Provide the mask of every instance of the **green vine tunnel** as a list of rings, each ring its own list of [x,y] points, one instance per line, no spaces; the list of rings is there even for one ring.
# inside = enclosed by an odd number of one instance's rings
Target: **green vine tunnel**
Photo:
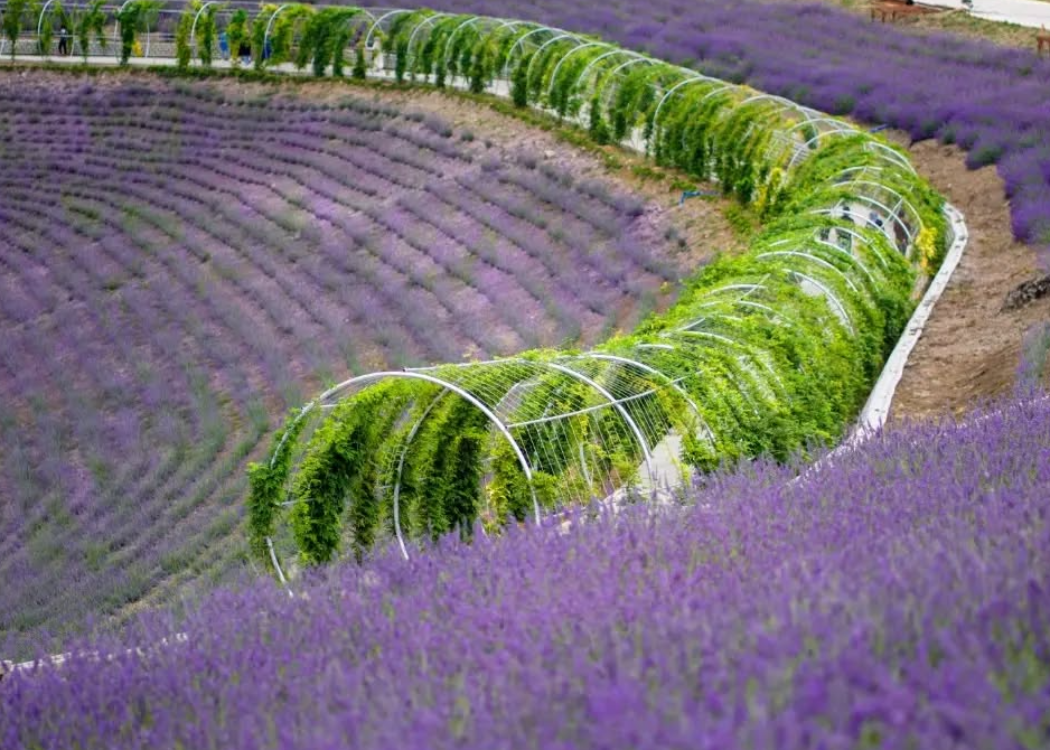
[[[784,99],[702,75],[586,36],[524,21],[436,12],[264,5],[249,22],[256,66],[283,71],[311,66],[315,75],[340,74],[343,54],[352,53],[356,76],[461,88],[502,97],[579,124],[599,143],[615,142],[704,180],[714,180],[763,222],[748,252],[699,270],[670,311],[588,352],[529,351],[513,358],[359,376],[340,384],[294,414],[277,434],[269,459],[250,468],[249,523],[252,550],[279,569],[273,540],[308,563],[326,562],[348,544],[360,556],[385,529],[407,555],[411,538],[497,528],[509,518],[533,518],[626,489],[648,493],[673,480],[665,455],[672,446],[683,470],[707,471],[737,459],[768,453],[778,458],[839,437],[857,411],[912,309],[911,294],[917,273],[933,271],[949,243],[942,198],[916,175],[905,154],[872,134]],[[290,525],[278,523],[290,507]]]
[[[258,513],[259,506],[292,507],[291,543],[310,564],[330,560],[347,541],[361,555],[384,524],[407,557],[412,536],[495,527],[509,517],[540,516],[627,488],[653,492],[673,478],[652,456],[670,443],[678,448],[682,466],[705,471],[741,457],[768,453],[783,458],[809,443],[835,440],[857,409],[909,313],[916,268],[932,269],[948,240],[939,198],[916,175],[905,155],[877,138],[789,101],[686,71],[571,33],[522,22],[421,12],[391,12],[370,29],[370,76],[477,89],[477,57],[490,56],[482,90],[518,100],[523,86],[527,105],[578,121],[596,135],[595,116],[607,118],[616,141],[705,179],[715,179],[764,218],[766,226],[748,253],[702,271],[672,311],[587,353],[531,352],[506,360],[465,363],[355,377],[323,394],[279,433],[270,462],[253,468],[252,508],[256,545],[275,531],[277,511]],[[463,422],[441,415],[441,403],[468,401],[488,423],[469,459],[468,481],[458,483],[433,472],[455,473],[464,462],[434,455],[457,450],[454,438]],[[316,481],[338,464],[343,481]],[[378,422],[382,427],[366,432],[347,425]],[[342,528],[347,499],[351,507],[348,528]],[[270,496],[254,488],[280,487]],[[296,431],[311,422],[309,438]]]

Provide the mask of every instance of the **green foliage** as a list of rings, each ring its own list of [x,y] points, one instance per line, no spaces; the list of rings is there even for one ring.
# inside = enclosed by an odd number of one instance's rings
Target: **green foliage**
[[[400,502],[403,529],[413,536],[427,535],[434,539],[457,528],[463,538],[469,537],[479,510],[481,473],[483,449],[488,439],[489,424],[486,416],[472,404],[455,395],[442,399],[429,413],[414,439],[401,477],[402,487]]]
[[[512,73],[512,101],[516,107],[523,108],[527,106],[529,101],[527,71],[532,58],[532,55],[526,55],[514,69]]]
[[[45,56],[49,56],[53,45],[54,33],[54,27],[52,18],[57,17],[61,19],[64,15],[64,11],[60,3],[52,3],[49,9],[51,11],[40,19],[40,30],[39,43],[40,53]],[[33,16],[39,18],[43,10],[43,5],[37,0],[33,2],[32,12]]]
[[[195,34],[195,40],[197,45],[198,55],[202,65],[206,68],[210,68],[212,64],[218,36],[216,17],[218,6],[210,5],[204,8],[204,0],[195,0],[191,6],[195,12],[199,12]]]
[[[557,112],[560,117],[577,115],[581,108],[580,87],[586,83],[581,79],[584,72],[596,58],[608,51],[604,46],[587,50],[584,55],[574,50],[572,56],[558,66],[556,72],[552,70],[551,79],[548,84],[549,93],[548,104]],[[592,96],[591,104],[598,102],[598,115],[600,120],[600,97],[596,91]],[[592,111],[592,122],[595,117]]]
[[[273,536],[276,519],[291,470],[293,456],[301,433],[307,423],[305,412],[293,411],[273,437],[273,445],[266,461],[262,463],[251,463],[248,468],[249,482],[249,492],[247,503],[249,546],[255,557],[269,565],[269,558],[267,552],[266,539]]]
[[[489,37],[483,37],[471,50],[469,68],[469,89],[472,93],[481,94],[492,79],[495,72],[494,67],[498,52],[498,44],[496,39]]]
[[[225,29],[229,48],[232,66],[236,68],[240,66],[241,62],[240,50],[243,44],[250,42],[250,31],[247,13],[244,9],[237,9],[232,15]]]
[[[353,32],[352,21],[360,12],[358,8],[328,7],[321,9],[307,18],[299,44],[296,62],[297,67],[302,68],[309,62],[316,77],[323,77],[329,65],[333,65],[333,75],[342,77],[344,53]]]
[[[264,4],[251,21],[249,33],[252,52],[253,69],[257,71],[262,71],[268,62],[266,52],[266,31],[271,19],[279,6],[272,4]]]
[[[293,484],[295,502],[291,514],[292,527],[303,561],[310,565],[328,562],[340,549],[346,499],[350,499],[354,552],[360,557],[373,541],[379,515],[374,488],[379,469],[376,458],[381,452],[380,447],[408,402],[412,388],[396,381],[388,381],[371,387],[340,403],[317,430],[311,439]]]
[[[610,100],[608,118],[612,127],[612,136],[615,141],[620,141],[627,137],[631,129],[638,124],[639,118],[647,114],[649,107],[653,105],[654,90],[651,84],[660,66],[645,67],[636,65],[624,75]]]
[[[601,107],[601,103],[599,95],[595,94],[591,100],[588,112],[589,114],[589,133],[592,139],[598,144],[603,145],[610,143],[612,139],[612,135],[602,115]]]
[[[4,8],[2,20],[2,30],[9,43],[11,60],[14,60],[17,41],[20,36],[24,24],[30,14],[30,0],[8,0]]]
[[[357,80],[365,80],[367,73],[366,53],[365,42],[363,38],[358,41],[355,52],[355,61],[352,73],[352,77]]]
[[[81,54],[85,63],[87,62],[90,42],[92,35],[104,51],[106,47],[106,37],[105,33],[106,15],[104,10],[105,0],[93,0],[88,6],[75,17],[74,33],[80,48]]]
[[[186,10],[180,17],[175,31],[176,60],[178,69],[184,71],[188,68],[192,58],[192,50],[190,42],[190,37],[194,14],[192,10]]]
[[[272,23],[270,40],[271,52],[267,65],[279,65],[289,59],[296,34],[300,32],[302,28],[314,11],[309,5],[285,5]]]
[[[126,66],[133,51],[138,33],[155,25],[161,5],[159,0],[133,0],[118,11],[115,17],[119,27],[121,44],[120,51],[120,65]]]

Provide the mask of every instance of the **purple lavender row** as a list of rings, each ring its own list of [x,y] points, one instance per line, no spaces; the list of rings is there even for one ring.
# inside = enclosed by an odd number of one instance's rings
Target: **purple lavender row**
[[[364,565],[334,568],[307,581],[296,599],[265,581],[216,592],[184,616],[148,616],[122,636],[70,642],[67,647],[115,657],[74,656],[61,667],[16,673],[5,680],[0,739],[6,746],[137,748],[154,746],[299,747],[639,747],[1037,747],[1047,742],[1045,668],[1050,650],[1050,541],[1045,520],[1050,508],[1050,402],[1043,396],[972,416],[965,425],[933,424],[890,432],[795,483],[796,469],[757,463],[744,473],[717,476],[690,494],[692,505],[660,516],[639,509],[574,525],[569,535],[553,527],[478,538],[469,547],[450,539],[406,563],[392,548]],[[569,570],[589,586],[565,585]]]

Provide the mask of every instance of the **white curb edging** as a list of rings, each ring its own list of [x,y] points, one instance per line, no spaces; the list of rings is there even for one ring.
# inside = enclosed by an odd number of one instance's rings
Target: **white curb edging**
[[[945,204],[944,211],[952,232],[952,243],[938,271],[912,315],[885,364],[859,416],[849,443],[856,444],[884,427],[888,417],[896,389],[903,375],[909,357],[921,335],[936,303],[946,288],[965,251],[969,237],[963,214],[951,204]]]

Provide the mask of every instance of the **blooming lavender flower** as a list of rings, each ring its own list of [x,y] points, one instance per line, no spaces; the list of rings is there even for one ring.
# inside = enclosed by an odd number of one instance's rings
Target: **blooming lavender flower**
[[[577,747],[1039,747],[1050,741],[1046,720],[1050,639],[1050,541],[1046,521],[1050,500],[1050,401],[1043,392],[950,421],[897,428],[806,472],[756,461],[740,473],[714,475],[687,492],[683,505],[655,512],[639,505],[615,515],[580,515],[568,525],[510,530],[498,538],[477,533],[471,545],[447,538],[404,561],[396,549],[380,550],[365,564],[329,568],[295,582],[292,598],[271,581],[257,579],[217,591],[181,613],[145,615],[122,634],[65,642],[72,655],[61,667],[44,666],[10,675],[0,685],[0,741],[7,747],[146,747],[150,746],[309,747]],[[119,591],[134,591],[134,577],[114,578]]]
[[[284,93],[268,101],[251,90],[232,95],[201,83],[28,77],[0,81],[0,396],[6,427],[0,466],[0,642],[10,644],[3,656],[21,654],[46,631],[58,636],[91,614],[110,616],[146,593],[160,601],[181,588],[187,570],[216,579],[241,565],[234,542],[245,465],[266,429],[256,414],[278,412],[329,381],[356,371],[455,360],[466,355],[510,354],[532,345],[596,340],[607,317],[630,321],[667,259],[658,245],[632,260],[632,286],[623,284],[624,267],[609,260],[635,228],[628,210],[594,203],[605,228],[569,212],[554,235],[556,210],[517,175],[525,170],[502,148],[489,150],[506,185],[474,159],[482,147],[444,134],[448,123],[351,96],[328,104]],[[494,191],[551,229],[515,220],[487,201]]]

